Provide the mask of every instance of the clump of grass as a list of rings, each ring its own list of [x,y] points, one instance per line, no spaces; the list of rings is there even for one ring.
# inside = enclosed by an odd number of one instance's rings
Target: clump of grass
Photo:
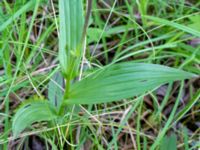
[[[115,1],[111,3],[88,0],[85,4],[82,0],[73,0],[69,1],[61,0],[57,3],[51,1],[45,4],[42,0],[35,1],[23,1],[19,6],[19,2],[15,3],[1,2],[1,14],[0,22],[4,22],[0,27],[2,37],[0,42],[2,50],[0,57],[2,57],[2,74],[0,86],[2,87],[0,130],[3,126],[0,142],[6,150],[11,142],[10,148],[16,147],[20,150],[23,146],[27,147],[35,142],[43,148],[62,149],[80,149],[87,146],[91,149],[147,149],[166,148],[165,144],[169,145],[169,149],[183,148],[188,149],[198,147],[197,135],[198,129],[190,128],[188,117],[193,116],[194,120],[199,107],[198,100],[200,96],[199,85],[195,85],[199,72],[199,45],[192,45],[187,42],[199,38],[199,30],[197,21],[199,16],[196,12],[200,3],[188,4],[183,0],[179,6],[176,2],[163,2],[158,9],[156,1],[124,2]],[[33,134],[40,138],[38,142]],[[182,126],[185,130],[179,130]]]

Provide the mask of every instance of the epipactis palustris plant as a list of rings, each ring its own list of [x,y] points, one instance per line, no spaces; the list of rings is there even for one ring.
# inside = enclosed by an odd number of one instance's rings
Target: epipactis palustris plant
[[[93,69],[94,71],[81,80],[76,80],[80,73],[81,64],[84,52],[89,16],[91,9],[91,4],[92,0],[89,0],[85,18],[84,20],[83,0],[59,0],[59,58],[62,74],[66,82],[64,96],[53,99],[38,99],[26,100],[17,110],[13,119],[12,130],[15,138],[25,129],[35,122],[45,121],[52,125],[56,125],[53,123],[62,124],[61,118],[69,111],[67,107],[73,104],[93,104],[110,102],[129,98],[143,94],[160,86],[161,85],[174,81],[187,79],[197,76],[193,74],[179,69],[171,68],[166,66],[154,64],[129,62],[117,63],[113,63],[103,67],[100,69]]]

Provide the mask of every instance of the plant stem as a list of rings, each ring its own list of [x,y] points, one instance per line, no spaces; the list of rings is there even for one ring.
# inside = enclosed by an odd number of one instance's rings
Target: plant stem
[[[71,79],[70,78],[66,80],[66,85],[63,99],[59,110],[59,115],[63,115],[64,113],[65,107],[65,103],[64,103],[67,98],[68,100],[68,97],[70,86]]]

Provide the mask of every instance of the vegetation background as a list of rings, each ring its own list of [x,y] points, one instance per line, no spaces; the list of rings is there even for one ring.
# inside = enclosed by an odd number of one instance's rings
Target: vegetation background
[[[30,99],[34,101],[39,98],[60,99],[63,95],[64,85],[63,78],[60,73],[61,70],[58,58],[59,42],[59,9],[58,0],[1,0],[0,3],[0,149],[25,149],[41,150],[44,149],[81,149],[85,150],[106,149],[118,149],[122,150],[137,149],[159,149],[164,150],[187,149],[196,149],[200,148],[200,112],[199,93],[200,83],[199,78],[193,78],[188,80],[173,82],[163,85],[144,94],[139,96],[108,103],[84,105],[79,105],[77,109],[71,111],[71,113],[65,114],[68,120],[61,125],[54,126],[50,128],[46,122],[35,123],[20,134],[17,138],[13,136],[12,129],[13,116],[21,103]],[[87,76],[93,68],[100,68],[115,61],[122,62],[132,61],[137,62],[159,64],[187,71],[199,75],[200,73],[200,1],[196,0],[93,0],[92,9],[86,39],[87,37],[86,51],[83,70],[85,70],[83,76]],[[84,11],[87,7],[87,1],[83,1]]]

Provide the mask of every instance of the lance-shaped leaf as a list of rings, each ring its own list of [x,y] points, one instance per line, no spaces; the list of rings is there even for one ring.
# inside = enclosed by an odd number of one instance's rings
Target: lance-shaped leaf
[[[68,99],[65,100],[65,103],[70,104],[85,104],[98,103],[109,102],[126,98],[130,98],[134,96],[137,96],[155,88],[163,84],[178,80],[181,80],[193,77],[196,75],[181,70],[168,67],[160,65],[139,63],[128,62],[124,63],[116,64],[112,65],[99,70],[79,82],[75,83],[72,87],[69,92]]]
[[[81,57],[82,52],[80,48],[84,22],[83,7],[82,0],[59,0],[59,18],[60,22],[59,43],[59,58],[61,66],[62,71],[65,75],[66,76],[73,76],[73,75],[77,70],[79,66],[79,62]]]
[[[36,100],[32,101],[29,101],[22,105],[17,111],[13,119],[12,128],[14,136],[15,137],[26,128],[32,124],[32,123],[36,122],[53,120],[54,119],[57,117],[55,109],[48,101],[44,100]]]

